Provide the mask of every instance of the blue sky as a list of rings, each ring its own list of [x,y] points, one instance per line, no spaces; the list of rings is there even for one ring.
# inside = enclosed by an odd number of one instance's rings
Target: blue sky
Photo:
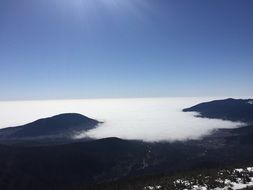
[[[103,98],[126,97],[184,96],[253,96],[253,1],[249,0],[111,0],[0,0],[0,100],[37,99]]]

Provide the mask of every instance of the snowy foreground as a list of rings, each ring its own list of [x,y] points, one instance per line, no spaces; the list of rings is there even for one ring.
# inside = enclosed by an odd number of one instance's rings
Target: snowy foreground
[[[172,188],[176,190],[236,190],[243,189],[249,187],[253,187],[253,167],[248,167],[246,168],[241,168],[230,170],[221,170],[215,173],[210,173],[210,175],[205,175],[199,174],[195,176],[181,178],[165,183],[153,185],[149,185],[143,188],[143,190],[155,190],[170,189]]]

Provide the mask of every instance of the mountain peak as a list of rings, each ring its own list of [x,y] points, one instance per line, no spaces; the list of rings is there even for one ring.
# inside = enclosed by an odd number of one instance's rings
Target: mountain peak
[[[183,109],[184,112],[198,112],[200,115],[200,117],[213,118],[227,120],[233,121],[237,121],[249,123],[253,123],[253,99],[234,99],[230,98],[228,99],[220,100],[216,100],[208,102],[201,103],[189,108]]]
[[[65,113],[57,115],[51,117],[40,119],[30,123],[21,126],[5,128],[0,130],[0,138],[17,139],[24,139],[45,138],[69,138],[75,134],[76,133],[80,133],[80,132],[89,130],[97,126],[100,122],[96,120],[92,119],[80,114],[76,113]]]

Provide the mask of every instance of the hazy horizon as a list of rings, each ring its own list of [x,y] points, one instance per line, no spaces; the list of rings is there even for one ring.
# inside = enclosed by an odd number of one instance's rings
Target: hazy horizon
[[[232,95],[230,96],[138,96],[140,97],[136,96],[124,97],[125,96],[119,97],[97,97],[75,98],[44,98],[33,99],[35,98],[29,99],[16,99],[0,100],[0,102],[19,102],[42,101],[60,101],[85,100],[98,100],[123,99],[148,99],[159,98],[157,99],[164,98],[193,98],[206,99],[206,98],[210,100],[225,99],[233,98],[234,99],[253,99],[253,95],[238,96]]]

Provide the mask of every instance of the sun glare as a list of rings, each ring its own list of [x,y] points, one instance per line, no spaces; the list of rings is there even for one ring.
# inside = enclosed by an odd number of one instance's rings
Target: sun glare
[[[134,14],[141,11],[142,8],[147,7],[147,3],[138,1],[128,0],[54,0],[57,2],[58,6],[62,6],[65,10],[68,10],[78,14],[82,13],[83,15],[93,13],[99,14],[99,12],[103,11],[107,11],[111,13],[115,13],[115,12],[119,13],[123,13],[126,12],[130,14],[128,15]]]

